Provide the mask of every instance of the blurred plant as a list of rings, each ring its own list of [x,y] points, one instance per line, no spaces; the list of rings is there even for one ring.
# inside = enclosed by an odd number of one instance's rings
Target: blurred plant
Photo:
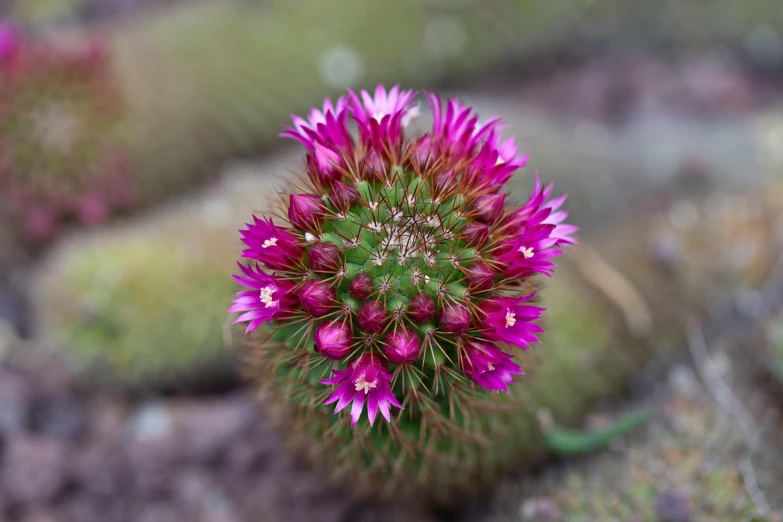
[[[214,304],[231,289],[231,283],[225,278],[231,262],[230,255],[214,255],[231,247],[224,227],[207,227],[191,216],[181,219],[157,216],[155,230],[113,230],[100,234],[83,245],[72,245],[59,255],[55,255],[39,277],[40,288],[38,306],[42,315],[39,322],[46,325],[46,334],[53,336],[54,344],[59,345],[67,362],[91,384],[144,391],[152,389],[178,390],[219,384],[233,378],[233,354],[223,308]]]
[[[271,379],[290,409],[306,411],[299,429],[323,436],[340,433],[355,445],[371,440],[392,453],[406,451],[443,457],[475,437],[474,429],[499,415],[506,401],[494,401],[489,392],[506,391],[523,369],[514,362],[514,346],[526,351],[542,330],[536,323],[544,309],[531,304],[536,293],[530,277],[553,272],[553,258],[574,241],[575,226],[562,224],[568,213],[558,210],[566,196],[550,199],[552,188],[543,186],[538,178],[530,198],[521,208],[506,206],[506,194],[501,191],[512,173],[526,164],[526,156],[518,156],[513,137],[501,142],[502,122],[494,117],[479,125],[477,115],[453,98],[444,109],[438,96],[427,94],[434,118],[432,130],[413,141],[406,137],[404,127],[418,112],[413,92],[378,87],[373,95],[363,91],[311,111],[307,120],[297,117],[282,136],[300,141],[307,148],[306,175],[294,182],[290,194],[279,202],[290,227],[257,217],[241,232],[247,264],[239,264],[242,274],[234,278],[243,286],[229,311],[243,313],[235,321],[248,323],[247,332],[257,331],[265,322],[272,326],[252,339],[255,378],[267,382]],[[349,415],[328,416],[326,427],[319,421],[325,405],[335,404],[335,414],[351,406]],[[356,142],[347,128],[349,116],[356,122],[359,138]],[[386,421],[373,429],[379,411]],[[366,403],[367,421],[359,422]],[[405,439],[420,441],[410,448]]]
[[[26,238],[43,241],[51,236],[60,222],[74,218],[88,225],[104,221],[111,210],[132,203],[133,195],[126,157],[119,143],[117,133],[123,114],[123,106],[119,92],[114,84],[104,44],[97,40],[84,43],[34,42],[18,29],[9,25],[0,26],[0,196],[8,213],[21,221]]]

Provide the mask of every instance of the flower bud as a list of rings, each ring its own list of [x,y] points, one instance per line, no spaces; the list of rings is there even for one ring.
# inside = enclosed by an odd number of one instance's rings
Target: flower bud
[[[313,144],[313,154],[312,159],[318,179],[322,183],[327,185],[339,179],[341,175],[338,169],[341,162],[340,156],[332,150],[322,145],[316,141]]]
[[[292,225],[301,230],[312,230],[317,229],[324,219],[325,215],[326,209],[322,201],[318,196],[311,194],[290,194],[288,216]]]
[[[389,334],[386,338],[383,350],[389,361],[396,364],[408,364],[417,360],[421,351],[421,342],[419,337],[415,331],[402,327]]]
[[[492,288],[494,283],[495,274],[491,267],[485,262],[480,261],[471,265],[468,269],[466,275],[467,279],[472,290],[480,292],[488,290]]]
[[[365,332],[372,334],[380,333],[383,330],[386,318],[386,311],[383,303],[376,301],[366,301],[359,309],[357,313],[357,321],[359,328]]]
[[[326,321],[320,324],[315,330],[314,337],[315,350],[323,356],[333,360],[338,360],[346,356],[351,351],[352,337],[352,332],[350,327],[347,323],[337,320],[333,321]]]
[[[371,277],[367,274],[362,272],[357,274],[352,280],[349,285],[349,295],[355,299],[361,300],[365,300],[372,294],[373,288],[373,282]]]
[[[434,184],[436,188],[436,194],[442,194],[453,191],[457,186],[457,175],[453,169],[449,169],[448,171],[437,174],[434,177]]]
[[[491,194],[478,197],[473,204],[473,210],[475,214],[475,219],[481,222],[489,224],[493,223],[501,214],[504,208],[506,194],[500,193],[502,194]]]
[[[326,315],[334,308],[336,295],[333,287],[329,282],[321,280],[309,280],[301,289],[299,295],[300,303],[304,310],[314,317],[320,317]]]
[[[444,331],[451,334],[460,335],[465,333],[471,328],[472,319],[469,311],[462,305],[452,303],[448,303],[443,308],[439,316],[438,321],[440,328]]]
[[[313,246],[310,250],[308,256],[309,267],[316,272],[332,272],[337,270],[341,264],[340,253],[338,247],[331,243],[325,242]]]
[[[436,314],[436,304],[433,298],[427,294],[419,293],[410,299],[408,306],[408,314],[413,321],[420,324],[429,322],[433,320]]]
[[[472,246],[480,246],[487,240],[489,233],[488,225],[474,221],[465,225],[462,231],[462,236],[467,243]]]
[[[346,210],[355,205],[359,200],[359,192],[354,186],[337,181],[335,181],[332,186],[331,192],[329,198],[330,203],[337,209]]]

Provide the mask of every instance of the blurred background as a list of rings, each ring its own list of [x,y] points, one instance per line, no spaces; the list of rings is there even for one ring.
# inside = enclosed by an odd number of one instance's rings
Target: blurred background
[[[98,0],[2,0],[0,29],[0,522],[203,522],[420,520],[669,522],[783,520],[783,177],[783,9],[772,0],[706,0],[643,2],[616,0]],[[228,314],[239,229],[304,157],[296,146],[277,137],[289,118],[348,88],[372,88],[379,83],[460,96],[485,118],[500,114],[532,161],[511,181],[512,200],[525,201],[537,170],[569,197],[567,205],[583,245],[568,253],[544,294],[555,326],[540,348],[549,375],[579,375],[542,389],[535,413],[541,418],[541,464],[514,470],[480,498],[434,510],[378,505],[331,483],[286,448],[240,375]],[[644,410],[650,417],[630,430],[622,421],[626,413]]]

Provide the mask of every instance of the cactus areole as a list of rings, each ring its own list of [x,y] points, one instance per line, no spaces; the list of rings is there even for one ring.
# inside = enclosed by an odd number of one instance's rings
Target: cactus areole
[[[525,280],[536,274],[551,275],[561,249],[573,243],[576,227],[562,223],[568,214],[559,209],[566,196],[550,199],[552,188],[542,186],[537,174],[531,197],[521,206],[513,206],[503,190],[506,182],[527,160],[518,155],[514,137],[501,141],[502,122],[494,117],[481,123],[471,109],[452,98],[444,107],[436,95],[426,94],[434,120],[430,131],[406,134],[406,127],[418,113],[414,92],[379,86],[374,93],[350,94],[311,112],[306,120],[297,116],[281,136],[299,141],[308,150],[303,174],[280,200],[280,212],[288,221],[255,216],[240,233],[245,246],[236,281],[243,287],[228,312],[241,312],[235,322],[246,323],[251,345],[259,349],[252,358],[268,371],[258,379],[276,388],[296,412],[328,413],[329,419],[319,438],[329,431],[347,433],[346,437],[374,436],[386,441],[392,433],[407,433],[413,438],[438,425],[446,435],[467,420],[473,401],[497,400],[491,392],[506,391],[524,372],[514,360],[516,350],[527,350],[542,330],[537,321],[545,310],[532,304],[533,294]]]

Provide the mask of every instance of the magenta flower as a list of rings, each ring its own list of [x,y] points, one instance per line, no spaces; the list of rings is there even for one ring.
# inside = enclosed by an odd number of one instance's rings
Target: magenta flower
[[[349,284],[349,295],[355,299],[364,300],[371,296],[373,289],[373,279],[367,274],[362,272],[356,275]]]
[[[519,365],[512,362],[513,356],[504,352],[495,345],[479,339],[468,339],[465,344],[461,360],[465,374],[478,385],[491,392],[508,391],[507,385],[513,383],[513,375],[524,373]]]
[[[356,316],[358,326],[362,330],[370,334],[376,334],[382,332],[385,325],[386,317],[386,310],[383,303],[379,301],[366,301],[359,309]]]
[[[18,29],[13,25],[5,23],[0,23],[0,61],[11,57],[17,50],[20,44],[20,35]]]
[[[316,329],[314,335],[314,340],[315,350],[323,356],[333,360],[339,360],[346,356],[350,351],[353,338],[352,332],[350,326],[344,322],[339,320],[321,322]]]
[[[265,264],[267,268],[274,270],[289,270],[296,266],[300,261],[304,252],[299,245],[299,240],[285,228],[275,226],[271,219],[266,220],[253,216],[254,224],[246,223],[247,229],[240,231],[242,241],[248,248],[242,251],[243,257],[259,261]]]
[[[452,303],[443,307],[438,318],[438,324],[442,330],[450,334],[459,335],[466,333],[470,329],[472,322],[472,318],[469,311],[462,305]]]
[[[531,224],[555,225],[555,229],[551,229],[550,237],[557,239],[556,245],[570,245],[578,242],[573,236],[579,229],[575,226],[563,223],[569,212],[558,210],[567,198],[565,194],[551,200],[549,199],[553,190],[552,184],[544,188],[541,182],[539,174],[536,172],[535,184],[531,194],[525,205],[510,215],[506,220],[505,226],[509,228],[512,233],[516,233],[524,229],[526,225]]]
[[[421,351],[421,341],[417,333],[413,330],[402,327],[388,334],[385,340],[383,351],[389,361],[393,363],[402,365],[411,363],[417,360]]]
[[[551,236],[557,226],[525,222],[517,233],[518,235],[502,242],[499,247],[495,257],[504,268],[504,272],[507,276],[516,277],[523,277],[538,273],[551,276],[553,272],[555,265],[552,259],[563,253],[560,249],[555,248],[558,244],[558,238]]]
[[[414,91],[400,91],[399,86],[395,86],[387,93],[384,87],[380,85],[376,89],[374,97],[365,91],[361,91],[361,100],[353,91],[349,91],[352,115],[358,125],[360,134],[364,142],[372,145],[376,152],[381,153],[385,143],[399,143],[402,139],[402,128],[406,126],[411,117],[418,113],[418,106],[411,106],[410,102],[416,94]]]
[[[314,144],[318,143],[339,150],[350,150],[352,143],[346,124],[347,111],[345,98],[340,97],[334,105],[328,98],[324,100],[323,109],[312,108],[307,120],[292,114],[293,127],[287,127],[279,136],[296,140],[303,144],[310,152],[314,152]]]
[[[467,269],[466,276],[471,289],[475,292],[481,292],[489,290],[494,286],[495,276],[495,271],[487,263],[480,261],[473,264]]]
[[[310,194],[291,194],[289,203],[288,216],[289,220],[294,227],[304,231],[316,231],[325,218],[326,208],[322,200],[318,196]]]
[[[228,310],[229,313],[238,312],[245,312],[236,319],[233,323],[249,322],[245,332],[255,331],[264,322],[271,324],[272,320],[282,319],[295,309],[298,303],[293,291],[294,284],[286,279],[278,278],[267,274],[256,265],[255,270],[251,267],[246,267],[238,263],[240,269],[246,277],[234,275],[233,278],[242,286],[251,290],[236,292],[233,304]]]
[[[433,118],[433,126],[429,146],[431,153],[451,156],[455,159],[467,158],[473,155],[488,136],[500,119],[496,117],[491,118],[482,124],[478,124],[478,116],[472,114],[472,110],[464,106],[455,98],[449,100],[444,114],[441,100],[437,95],[430,93],[425,93],[429,103]]]
[[[327,281],[314,279],[306,282],[299,292],[299,300],[303,309],[313,317],[321,317],[327,314],[334,309],[336,302],[336,295],[334,287]]]
[[[308,254],[308,264],[311,269],[316,272],[335,272],[341,266],[341,259],[339,249],[332,243],[324,242],[312,246]]]
[[[510,298],[504,297],[487,299],[480,305],[483,313],[481,320],[483,327],[488,330],[484,333],[489,340],[505,342],[526,350],[532,342],[540,342],[536,334],[544,330],[535,323],[546,309],[530,305],[523,304],[532,298],[533,294],[519,298]]]
[[[339,412],[349,404],[353,403],[351,411],[351,425],[355,426],[362,412],[366,401],[370,426],[374,424],[375,418],[379,409],[387,422],[391,422],[390,413],[390,406],[402,407],[391,390],[389,383],[391,376],[383,360],[377,355],[370,353],[365,353],[349,364],[349,367],[343,370],[333,370],[334,377],[318,381],[325,385],[340,385],[325,403],[327,405],[337,402],[335,413]]]
[[[429,322],[433,320],[437,312],[437,307],[433,298],[427,294],[419,293],[412,297],[408,304],[408,314],[414,322],[421,324]]]

